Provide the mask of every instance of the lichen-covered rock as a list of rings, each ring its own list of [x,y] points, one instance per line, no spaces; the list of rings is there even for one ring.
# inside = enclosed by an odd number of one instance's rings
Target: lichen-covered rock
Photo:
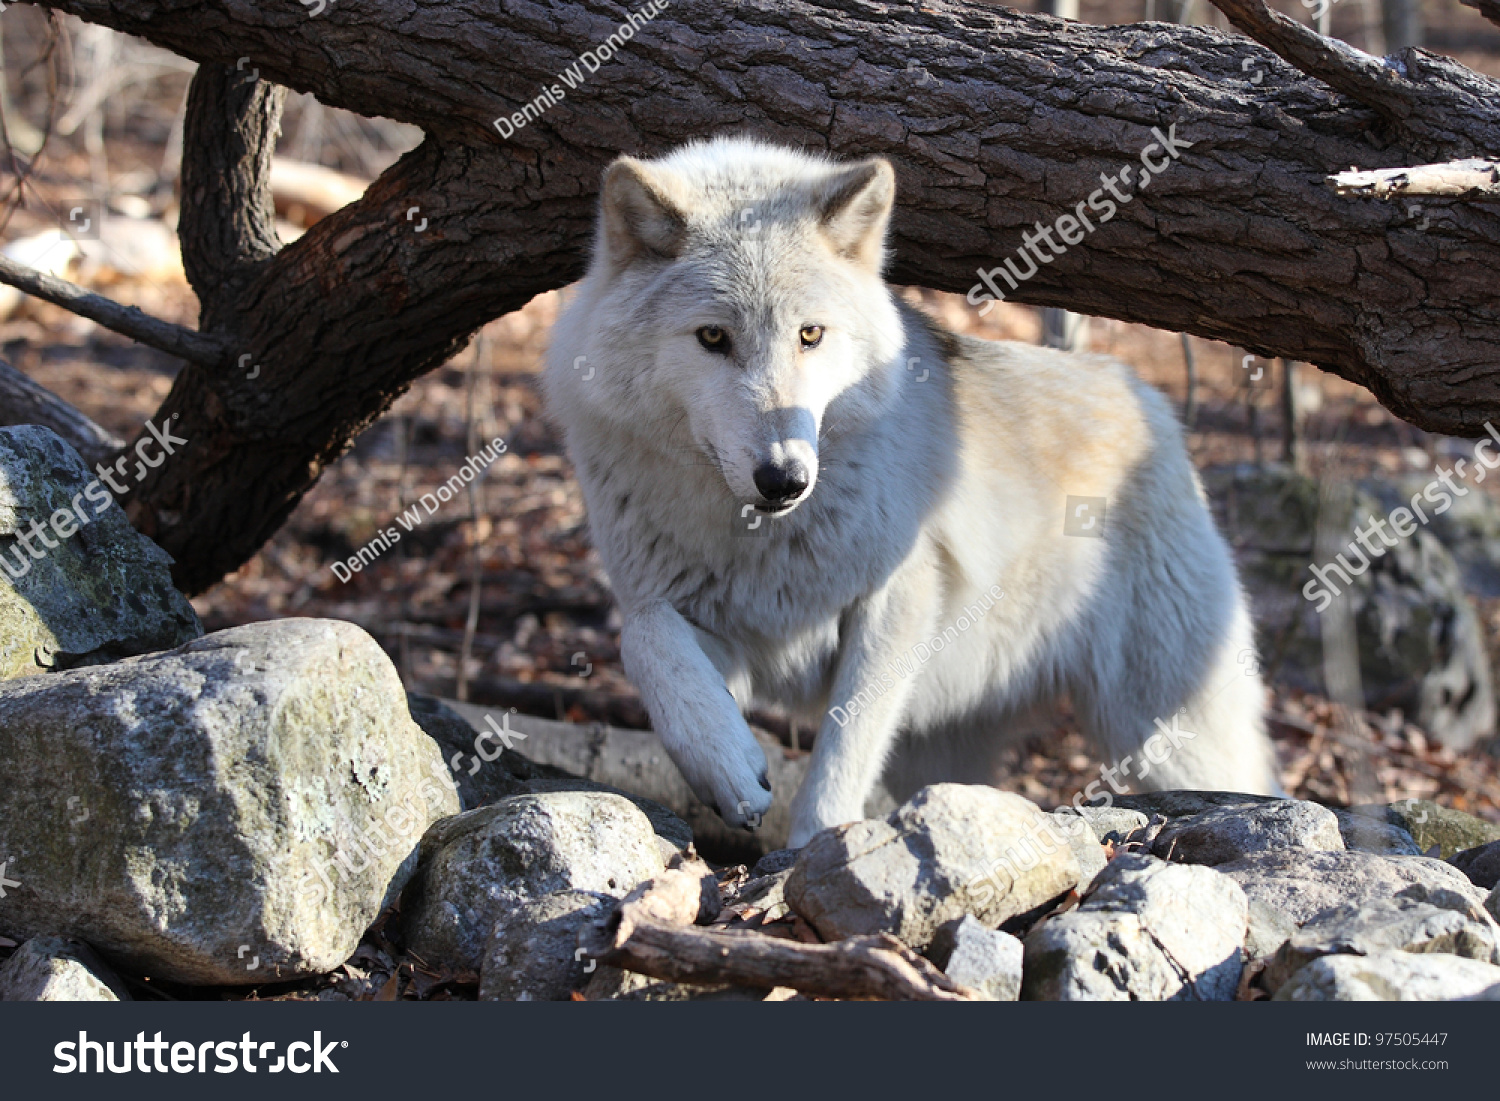
[[[1454,749],[1462,750],[1494,730],[1496,705],[1482,625],[1456,564],[1431,526],[1381,550],[1358,577],[1330,575],[1356,634],[1359,677],[1370,709],[1383,713],[1397,707],[1419,727]],[[1271,672],[1282,683],[1328,696],[1323,679],[1323,638],[1319,603],[1305,598],[1304,587],[1313,579],[1308,563],[1324,566],[1330,559],[1315,543],[1320,526],[1335,534],[1340,551],[1371,513],[1382,516],[1411,498],[1379,501],[1391,489],[1371,481],[1344,493],[1285,467],[1237,464],[1204,470],[1203,480],[1233,546],[1256,622],[1265,637],[1277,639],[1278,662]]]
[[[1022,981],[1024,946],[1021,940],[1005,931],[986,928],[970,914],[940,930],[930,954],[933,962],[955,981],[977,992],[984,1001],[1016,1001],[1019,997]]]
[[[1440,858],[1446,859],[1462,851],[1500,839],[1500,826],[1472,815],[1425,800],[1409,799],[1387,805],[1369,804],[1350,808],[1352,813],[1397,825],[1409,833],[1422,853],[1427,855],[1434,846],[1438,846]]]
[[[1277,1001],[1442,1001],[1474,998],[1500,984],[1500,966],[1451,955],[1386,951],[1364,955],[1330,955],[1319,958],[1295,973],[1273,996]]]
[[[422,840],[420,869],[402,903],[407,947],[428,963],[456,970],[480,971],[489,939],[499,919],[528,900],[568,889],[621,898],[641,882],[662,871],[664,862],[650,822],[628,799],[610,793],[560,791],[516,796],[439,822]]]
[[[1314,959],[1333,954],[1370,955],[1378,952],[1443,953],[1500,964],[1495,926],[1479,907],[1451,892],[1427,892],[1417,887],[1391,898],[1338,907],[1322,914],[1302,926],[1276,953],[1263,975],[1262,983],[1273,992]],[[1435,905],[1433,900],[1449,902],[1448,906]]]
[[[1252,853],[1280,850],[1343,851],[1344,845],[1337,818],[1331,811],[1315,803],[1290,799],[1242,806],[1217,808],[1173,821],[1158,835],[1152,850],[1155,855],[1178,862],[1213,866],[1230,862]]]
[[[1346,904],[1358,905],[1393,895],[1415,885],[1430,891],[1449,890],[1482,905],[1483,895],[1456,869],[1440,861],[1422,857],[1387,857],[1369,853],[1286,850],[1254,854],[1216,867],[1241,885],[1249,901],[1250,929],[1246,947],[1253,957],[1272,955],[1297,927],[1324,911]]]
[[[202,984],[263,983],[328,970],[347,960],[365,929],[411,873],[419,838],[433,820],[457,810],[457,799],[442,778],[436,748],[408,717],[400,678],[382,648],[360,628],[344,622],[292,619],[247,625],[207,636],[167,653],[0,683],[0,819],[8,879],[20,882],[0,899],[0,931],[15,938],[47,933],[80,937],[118,966],[153,977]]]
[[[1206,866],[1171,864],[1143,854],[1127,854],[1112,860],[1078,908],[1042,921],[1026,938],[1023,995],[1027,1000],[1233,1000],[1242,970],[1247,914],[1245,895],[1233,880]]]
[[[0,427],[0,680],[71,666],[174,648],[203,634],[191,605],[170,581],[171,557],[132,527],[125,513],[73,449],[50,429],[38,426]]]
[[[122,983],[87,945],[74,939],[55,937],[36,937],[23,944],[0,968],[0,1002],[83,1001],[113,1001],[131,1000]]]
[[[584,958],[579,948],[579,931],[586,923],[603,917],[613,901],[607,896],[591,892],[567,890],[525,900],[498,917],[484,957],[479,990],[479,1000],[532,1001],[569,1001],[573,991],[583,989],[589,974],[598,968],[597,961]]]
[[[1500,881],[1500,840],[1458,852],[1448,861],[1465,874],[1475,885],[1484,889],[1494,888]]]
[[[886,817],[838,826],[818,833],[800,853],[784,891],[790,906],[829,941],[860,934],[889,933],[919,951],[927,949],[940,926],[970,913],[990,928],[1062,895],[1078,884],[1081,872],[1076,858],[1054,819],[1020,796],[977,785],[941,784],[925,787]]]

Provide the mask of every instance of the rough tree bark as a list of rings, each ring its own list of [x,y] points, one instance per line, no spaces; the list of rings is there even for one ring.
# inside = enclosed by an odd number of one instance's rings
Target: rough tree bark
[[[688,138],[734,130],[850,156],[883,154],[896,163],[902,195],[894,228],[895,280],[962,292],[1019,246],[1021,232],[1073,208],[1170,128],[1188,148],[1117,216],[1023,285],[1014,300],[1137,321],[1315,364],[1369,388],[1394,412],[1430,429],[1470,435],[1500,411],[1500,311],[1490,283],[1500,262],[1500,210],[1493,202],[1426,200],[1421,218],[1400,203],[1337,196],[1324,178],[1348,167],[1382,168],[1493,154],[1500,148],[1497,84],[1420,50],[1402,52],[1400,69],[1307,43],[1257,11],[1259,0],[1219,0],[1228,15],[1319,78],[1307,76],[1257,45],[1207,28],[1155,24],[1103,28],[942,0],[907,6],[859,0],[678,0],[554,109],[502,142],[492,120],[519,110],[583,51],[601,44],[632,9],[602,0],[545,0],[524,4],[341,0],[313,19],[300,4],[194,0],[44,0],[45,5],[128,32],[201,62],[185,150],[184,253],[209,331],[228,349],[218,366],[186,365],[157,419],[174,412],[191,446],[151,475],[131,503],[135,521],[178,559],[178,584],[198,592],[251,557],[321,473],[413,380],[451,356],[480,324],[580,274],[600,169],[617,153],[655,154]],[[429,136],[352,204],[278,252],[264,220],[264,163],[275,124],[275,97],[260,85],[235,83],[256,68],[263,79],[315,94],[325,103],[421,125]],[[429,223],[420,234],[405,214],[414,206]]]

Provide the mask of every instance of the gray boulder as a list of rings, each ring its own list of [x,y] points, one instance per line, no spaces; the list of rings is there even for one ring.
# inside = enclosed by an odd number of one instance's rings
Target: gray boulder
[[[1500,881],[1500,840],[1458,852],[1448,861],[1461,871],[1477,886],[1484,889],[1494,888]]]
[[[1303,967],[1320,957],[1336,954],[1371,955],[1378,952],[1443,953],[1500,965],[1495,926],[1480,909],[1450,892],[1425,892],[1419,888],[1390,898],[1334,908],[1306,923],[1283,944],[1267,967],[1262,980],[1268,990],[1275,991]],[[1433,896],[1452,905],[1446,907],[1434,904]]]
[[[1386,857],[1370,853],[1285,850],[1253,854],[1216,867],[1242,886],[1249,903],[1249,932],[1245,947],[1253,958],[1273,954],[1298,927],[1325,911],[1347,904],[1358,905],[1388,897],[1415,885],[1429,891],[1449,890],[1480,904],[1484,897],[1459,871],[1437,860],[1420,857]]]
[[[1497,886],[1485,899],[1483,905],[1486,912],[1499,923],[1500,921],[1500,886]]]
[[[170,582],[171,557],[132,527],[124,512],[70,446],[48,428],[32,425],[0,428],[0,680],[173,648],[200,636],[203,630],[189,602]]]
[[[1281,850],[1342,851],[1344,846],[1337,818],[1331,811],[1315,803],[1291,799],[1236,807],[1222,807],[1170,822],[1157,837],[1152,850],[1155,855],[1181,863],[1217,865],[1231,862],[1251,853]]]
[[[441,699],[409,692],[408,701],[414,721],[438,744],[451,772],[464,810],[473,810],[516,794],[536,794],[551,791],[589,791],[615,793],[631,801],[648,817],[662,842],[664,859],[685,851],[695,840],[688,824],[659,802],[598,782],[582,778],[561,768],[532,761],[514,749],[505,747],[482,717],[477,728]],[[529,739],[522,727],[536,720],[516,718],[514,728]],[[488,717],[503,724],[506,712],[497,710]],[[463,705],[472,715],[473,705]]]
[[[569,889],[620,898],[665,867],[650,820],[629,801],[615,794],[565,791],[516,796],[439,822],[422,840],[420,867],[402,903],[407,948],[431,965],[480,972],[491,932],[500,918],[529,900]]]
[[[1342,809],[1333,809],[1339,823],[1340,832],[1347,850],[1391,856],[1419,856],[1425,854],[1410,833],[1403,827],[1394,823]]]
[[[1474,998],[1500,984],[1500,966],[1451,955],[1386,951],[1363,955],[1325,955],[1302,968],[1275,993],[1274,1001],[1444,1001]]]
[[[599,963],[581,956],[578,933],[584,924],[603,917],[612,901],[607,895],[570,889],[523,901],[497,920],[483,960],[479,991],[479,1000],[532,1001],[569,1001],[573,991],[582,989]]]
[[[1107,859],[1103,846],[1095,833],[1093,825],[1079,815],[1059,812],[1050,814],[1059,832],[1066,840],[1079,864],[1080,869],[1079,890],[1086,889],[1098,873],[1104,869]]]
[[[0,1002],[85,1001],[112,1001],[131,1000],[122,983],[88,946],[77,940],[55,937],[36,937],[23,944],[0,968]]]
[[[1026,937],[1023,996],[1030,1000],[1234,1000],[1242,970],[1247,914],[1245,895],[1233,881],[1209,867],[1171,864],[1143,854],[1127,854],[1112,860],[1078,908],[1042,921]]]
[[[1127,794],[1116,797],[1113,804],[1117,808],[1131,810],[1144,814],[1148,818],[1158,815],[1173,819],[1201,814],[1221,808],[1250,806],[1283,801],[1279,797],[1233,792],[1177,789],[1173,790]]]
[[[399,675],[377,642],[351,623],[294,619],[248,625],[206,636],[169,653],[0,683],[0,816],[7,878],[20,882],[0,899],[0,931],[18,939],[44,933],[77,936],[118,966],[161,979],[202,984],[262,983],[330,970],[350,957],[362,934],[411,873],[418,841],[431,821],[457,810],[457,799],[441,777],[436,748],[407,716]]]
[[[1278,681],[1326,695],[1319,602],[1304,597],[1303,588],[1315,579],[1308,563],[1325,568],[1339,552],[1356,570],[1364,559],[1370,566],[1356,576],[1328,573],[1354,623],[1361,683],[1368,709],[1383,713],[1397,707],[1421,728],[1455,749],[1463,749],[1494,730],[1496,705],[1482,627],[1456,563],[1432,528],[1423,526],[1376,558],[1354,543],[1354,528],[1409,502],[1385,497],[1386,487],[1371,484],[1331,495],[1320,492],[1317,482],[1286,467],[1242,464],[1205,470],[1203,480],[1232,544],[1262,635],[1274,640],[1280,663],[1270,671]],[[1320,520],[1330,530],[1329,548],[1315,547]]]
[[[941,930],[930,953],[932,961],[952,979],[976,991],[985,1001],[1016,1001],[1019,997],[1022,981],[1024,946],[1021,940],[1006,932],[987,928],[971,915],[967,915]]]
[[[1148,823],[1147,815],[1139,811],[1116,806],[1097,806],[1090,804],[1083,804],[1078,806],[1064,805],[1057,808],[1053,813],[1059,815],[1075,815],[1082,818],[1094,832],[1095,839],[1101,843],[1112,836],[1118,841],[1128,840],[1134,834],[1145,829]]]
[[[1057,898],[1077,886],[1081,875],[1077,859],[1053,818],[1022,797],[979,785],[939,784],[924,788],[886,817],[833,827],[816,835],[801,852],[785,887],[786,901],[828,941],[861,934],[890,933],[918,951],[926,950],[940,927],[969,913],[990,928]]]

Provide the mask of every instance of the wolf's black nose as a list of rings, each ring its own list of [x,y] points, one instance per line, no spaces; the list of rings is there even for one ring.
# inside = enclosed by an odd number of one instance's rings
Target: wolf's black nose
[[[807,468],[798,460],[790,459],[783,465],[767,463],[754,470],[753,478],[756,488],[768,502],[779,503],[791,500],[801,495],[809,487]]]

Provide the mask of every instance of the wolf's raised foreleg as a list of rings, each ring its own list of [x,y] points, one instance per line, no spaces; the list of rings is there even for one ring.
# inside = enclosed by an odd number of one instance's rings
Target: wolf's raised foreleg
[[[823,828],[863,818],[864,803],[880,776],[898,733],[920,669],[914,656],[916,645],[930,636],[940,599],[937,571],[920,555],[913,555],[881,589],[848,612],[840,630],[840,649],[827,713],[823,719],[805,779],[793,802],[789,845],[799,848]]]
[[[712,808],[731,826],[756,826],[772,802],[764,753],[749,729],[725,683],[725,679],[698,643],[693,626],[668,604],[660,601],[626,611],[620,641],[625,672],[641,693],[655,729],[672,758],[699,799]]]

